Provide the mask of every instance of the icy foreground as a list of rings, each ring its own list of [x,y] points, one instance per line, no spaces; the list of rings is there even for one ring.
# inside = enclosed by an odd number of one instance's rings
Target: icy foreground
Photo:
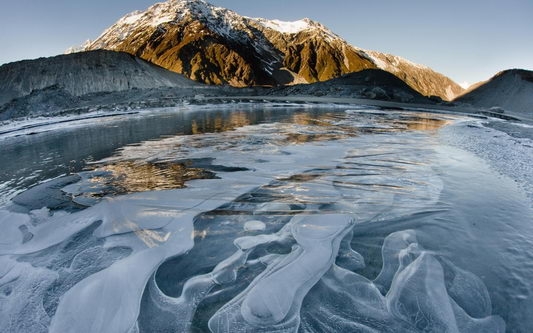
[[[218,179],[193,180],[183,189],[139,192],[93,200],[88,208],[76,212],[50,211],[45,207],[27,212],[2,210],[0,216],[0,332],[185,332],[195,330],[217,332],[307,332],[343,331],[382,332],[504,332],[506,324],[500,316],[494,315],[489,291],[480,277],[460,267],[444,251],[428,250],[420,238],[428,237],[426,232],[414,227],[419,219],[438,220],[444,188],[442,173],[431,161],[448,160],[447,150],[439,148],[435,131],[405,131],[404,124],[387,125],[368,116],[366,124],[348,112],[346,117],[328,117],[319,122],[297,119],[291,124],[276,123],[245,126],[230,132],[171,137],[127,147],[101,163],[193,160],[212,159],[219,165],[229,167],[217,173]],[[87,193],[97,191],[102,173],[97,170],[80,175],[81,180],[62,188],[79,202],[88,203]],[[386,234],[377,251],[362,254],[356,251],[357,243],[377,232]],[[365,270],[365,260],[382,262],[373,275]],[[376,133],[357,135],[354,129],[365,130],[371,123]],[[423,120],[415,129],[427,127]],[[445,123],[452,120],[443,118],[435,122]]]

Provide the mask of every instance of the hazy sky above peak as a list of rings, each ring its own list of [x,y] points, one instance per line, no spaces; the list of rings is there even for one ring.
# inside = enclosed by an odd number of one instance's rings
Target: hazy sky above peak
[[[210,0],[212,4],[231,9],[246,16],[286,20],[295,20],[306,17],[320,22],[355,46],[398,55],[417,63],[426,65],[460,83],[472,83],[489,78],[501,69],[520,68],[533,70],[533,0],[442,1],[432,0],[368,0],[364,1],[344,0],[313,1],[305,0],[270,0],[266,1],[244,0]],[[122,16],[134,10],[143,10],[158,1],[148,0],[129,0],[125,1],[107,0],[76,1],[70,0],[0,0],[0,64],[20,60],[60,54],[69,47],[82,44],[86,39],[94,39]]]

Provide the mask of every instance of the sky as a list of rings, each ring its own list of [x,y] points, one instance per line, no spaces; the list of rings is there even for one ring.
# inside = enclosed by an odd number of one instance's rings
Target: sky
[[[488,79],[501,70],[513,68],[533,69],[533,0],[364,0],[328,0],[324,1],[302,0],[208,0],[211,4],[231,9],[242,15],[292,21],[307,17],[320,22],[353,45],[361,48],[394,54],[420,64],[426,65],[460,83],[473,83]],[[134,10],[143,10],[159,0],[0,0],[0,64],[21,60],[61,54],[69,47],[80,45],[88,39],[94,39],[121,17]]]

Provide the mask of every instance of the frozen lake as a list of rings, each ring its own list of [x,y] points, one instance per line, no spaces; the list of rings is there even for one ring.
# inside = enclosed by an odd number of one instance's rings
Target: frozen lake
[[[511,125],[460,116],[340,106],[241,105],[156,111],[32,128],[31,133],[0,138],[0,332],[452,332],[530,332],[533,327],[533,194],[533,140],[527,135],[507,135]]]

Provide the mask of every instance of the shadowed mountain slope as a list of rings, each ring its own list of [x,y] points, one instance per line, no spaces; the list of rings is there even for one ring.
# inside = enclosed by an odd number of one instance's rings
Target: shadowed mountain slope
[[[273,90],[274,94],[287,95],[305,95],[320,96],[343,97],[372,99],[408,103],[434,103],[419,93],[393,74],[379,69],[368,69],[359,72],[347,74],[337,78],[322,82],[311,84],[303,84],[280,88]]]
[[[80,96],[97,92],[108,92],[165,87],[186,87],[200,85],[184,77],[126,53],[99,50],[90,52],[77,53],[33,60],[28,60],[6,64],[0,67],[0,105],[5,104],[15,98],[25,96],[37,91],[53,87],[60,89],[73,96]]]
[[[149,100],[165,98],[169,94],[174,97],[179,97],[185,94],[194,95],[196,89],[205,90],[206,86],[126,53],[101,50],[16,62],[0,66],[0,120],[30,116],[51,115],[59,114],[64,110],[80,108],[94,109],[104,105],[111,106],[117,104],[126,105],[131,102],[142,103]],[[165,105],[164,101],[156,103],[156,107]]]
[[[533,117],[533,71],[517,69],[513,69],[500,72],[486,82],[475,89],[457,98],[456,102],[466,103],[476,107],[493,108],[500,108],[509,113],[521,114],[529,117]]]

